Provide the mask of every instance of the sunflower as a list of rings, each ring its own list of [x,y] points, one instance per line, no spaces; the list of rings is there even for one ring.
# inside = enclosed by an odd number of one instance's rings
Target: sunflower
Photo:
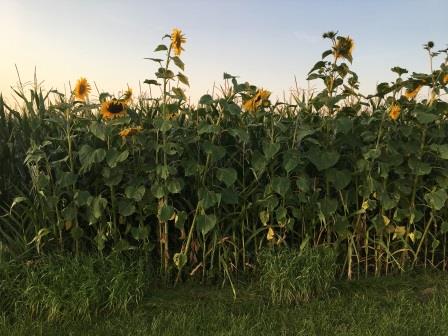
[[[420,90],[422,86],[421,84],[418,84],[415,88],[411,89],[407,89],[404,95],[408,100],[411,100],[415,98]]]
[[[134,135],[138,133],[142,130],[142,127],[140,126],[136,127],[134,127],[126,128],[119,132],[119,135],[122,137],[126,137]]]
[[[352,60],[352,53],[355,45],[353,39],[352,39],[348,36],[346,37],[339,37],[338,36],[337,41],[333,47],[333,54],[336,60],[339,58],[343,58],[347,59],[351,64]]]
[[[445,74],[442,81],[444,83],[442,84],[447,84],[448,82],[448,74]]]
[[[83,101],[86,99],[91,90],[91,86],[90,85],[84,77],[80,77],[76,83],[73,93],[76,99]]]
[[[185,37],[182,33],[182,31],[176,28],[175,27],[172,31],[171,38],[171,46],[174,50],[174,54],[177,56],[179,56],[184,49],[182,48],[182,44],[186,42],[186,38]]]
[[[126,91],[124,91],[123,95],[121,100],[128,104],[132,101],[132,92],[133,94],[132,88],[130,88],[128,87]]]
[[[126,114],[127,106],[125,102],[118,100],[114,98],[114,99],[104,101],[101,105],[101,107],[100,111],[104,119],[111,119],[111,118],[124,116]]]
[[[254,97],[246,101],[243,105],[244,110],[248,111],[249,112],[255,112],[256,110],[259,106],[268,107],[270,104],[269,97],[271,93],[269,91],[261,89],[262,90],[258,90]]]
[[[400,114],[401,110],[400,106],[397,104],[393,104],[390,109],[389,115],[392,120],[397,120]]]

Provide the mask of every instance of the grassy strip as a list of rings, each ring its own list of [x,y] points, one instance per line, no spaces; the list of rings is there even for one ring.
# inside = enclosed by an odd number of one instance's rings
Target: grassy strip
[[[106,313],[124,313],[141,301],[150,281],[148,273],[143,261],[135,262],[122,257],[112,255],[105,258],[90,256],[71,257],[67,256],[51,256],[25,262],[13,261],[0,263],[0,311],[9,316],[20,315],[30,316],[46,320],[89,320],[98,315]]]
[[[448,335],[448,275],[440,273],[430,274],[409,275],[338,283],[332,290],[329,297],[296,306],[273,306],[268,304],[268,296],[253,290],[240,290],[240,295],[236,301],[232,300],[230,291],[185,285],[175,289],[161,289],[156,291],[131,314],[121,314],[100,317],[92,321],[69,320],[61,322],[50,322],[39,319],[18,319],[14,322],[3,319],[0,326],[0,335],[134,335],[330,335]]]

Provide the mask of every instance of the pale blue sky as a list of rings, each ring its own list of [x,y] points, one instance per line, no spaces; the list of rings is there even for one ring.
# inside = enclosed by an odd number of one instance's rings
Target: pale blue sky
[[[377,82],[392,80],[391,66],[399,65],[418,72],[428,72],[427,58],[421,45],[432,39],[440,49],[448,44],[447,25],[448,0],[357,0],[237,1],[173,0],[169,1],[105,0],[90,1],[86,0],[0,0],[0,36],[2,43],[0,55],[0,91],[5,94],[17,81],[14,64],[18,65],[23,82],[32,80],[35,65],[39,80],[44,80],[44,87],[64,90],[64,86],[82,76],[96,82],[100,90],[116,93],[128,84],[137,91],[139,81],[154,77],[155,65],[143,57],[156,57],[153,51],[164,33],[169,33],[174,26],[182,29],[188,39],[182,58],[186,64],[185,74],[190,78],[191,88],[186,92],[194,100],[213,88],[213,83],[221,84],[223,72],[239,75],[240,79],[271,90],[275,96],[280,96],[294,86],[294,74],[301,88],[307,88],[306,74],[328,46],[328,41],[321,38],[323,32],[336,29],[343,35],[351,35],[356,43],[353,66],[360,78],[362,91],[371,93]]]

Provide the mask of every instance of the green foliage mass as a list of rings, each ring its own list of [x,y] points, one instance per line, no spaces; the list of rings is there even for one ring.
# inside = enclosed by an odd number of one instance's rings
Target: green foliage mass
[[[103,92],[97,101],[81,101],[54,91],[44,92],[36,85],[27,92],[23,85],[14,92],[22,105],[13,106],[0,97],[0,257],[28,258],[57,251],[96,252],[105,255],[133,250],[159,258],[160,273],[171,276],[176,272],[178,282],[189,275],[193,277],[235,279],[238,275],[256,268],[257,256],[263,248],[286,247],[297,249],[305,240],[312,246],[331,245],[337,254],[338,271],[349,278],[362,273],[381,274],[403,270],[418,265],[446,268],[448,153],[446,141],[448,104],[445,99],[447,71],[446,61],[437,69],[432,65],[439,53],[446,56],[446,50],[438,52],[427,46],[432,71],[428,74],[414,73],[405,78],[407,71],[396,66],[397,79],[391,83],[380,83],[375,94],[364,95],[359,92],[358,77],[344,60],[352,61],[350,42],[327,32],[332,46],[312,69],[308,79],[322,81],[323,89],[318,92],[295,92],[288,103],[268,100],[269,94],[226,73],[222,95],[204,95],[197,106],[187,104],[180,83],[189,84],[182,72],[175,76],[171,66],[184,67],[178,56],[172,56],[170,47],[156,49],[167,56],[163,59],[150,59],[160,65],[155,78],[144,81],[151,87],[162,88],[162,97],[142,96],[127,104],[127,114],[119,118],[103,118],[101,112],[111,96]],[[134,128],[133,135],[119,135],[127,128]],[[389,114],[398,105],[398,114]]]

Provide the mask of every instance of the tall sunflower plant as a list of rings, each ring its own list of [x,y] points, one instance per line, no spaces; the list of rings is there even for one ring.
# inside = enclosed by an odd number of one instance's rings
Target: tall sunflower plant
[[[184,183],[182,179],[176,176],[178,160],[180,154],[177,150],[175,130],[179,128],[179,120],[183,111],[183,104],[186,100],[186,95],[180,84],[189,86],[188,78],[183,73],[185,66],[180,57],[187,39],[180,29],[174,28],[170,34],[166,34],[162,39],[169,39],[169,44],[160,44],[155,48],[154,52],[165,52],[165,58],[147,58],[159,65],[155,74],[156,79],[145,80],[145,84],[160,86],[161,90],[161,97],[158,101],[157,113],[153,120],[153,126],[156,132],[155,169],[152,179],[152,194],[157,200],[157,212],[159,239],[159,248],[161,271],[167,278],[171,267],[171,260],[169,240],[170,223],[175,221],[180,225],[184,216],[180,215],[169,196],[171,194],[178,194],[181,190]],[[179,70],[176,75],[172,67],[173,63]]]
[[[339,103],[350,97],[357,99],[360,95],[358,91],[359,87],[358,77],[356,73],[352,71],[346,61],[351,64],[353,60],[353,53],[355,45],[354,40],[349,36],[339,36],[337,32],[331,31],[323,34],[323,38],[331,41],[331,48],[323,52],[322,56],[322,60],[316,63],[309,72],[307,79],[312,80],[318,79],[322,80],[325,89],[315,96],[312,102],[315,110],[332,115],[339,107]]]

